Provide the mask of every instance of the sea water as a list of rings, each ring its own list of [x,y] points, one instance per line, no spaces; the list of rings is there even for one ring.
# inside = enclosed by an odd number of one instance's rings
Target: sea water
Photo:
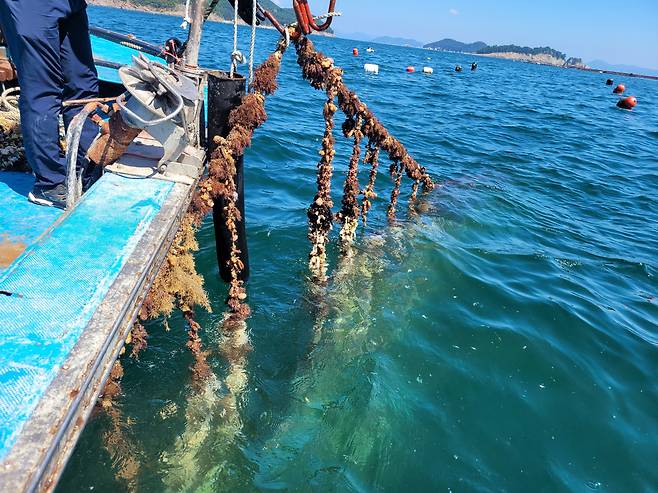
[[[365,43],[318,37],[315,44],[345,69],[345,80],[436,179],[438,189],[422,199],[423,215],[410,215],[402,205],[396,225],[387,226],[384,212],[391,186],[384,161],[377,185],[379,194],[368,227],[359,232],[356,257],[345,263],[331,250],[332,280],[324,293],[313,289],[307,278],[306,210],[315,192],[315,170],[322,131],[322,96],[301,79],[292,49],[283,62],[279,91],[266,102],[269,120],[258,132],[246,157],[247,218],[252,269],[249,291],[253,315],[246,323],[252,351],[236,365],[223,358],[221,326],[226,288],[218,279],[212,225],[208,221],[200,233],[199,270],[204,274],[214,313],[197,312],[215,375],[203,391],[193,388],[184,324],[180,316],[147,324],[150,346],[135,359],[121,358],[125,372],[114,418],[100,411],[85,429],[57,491],[343,491],[546,492],[569,491],[649,492],[658,490],[658,81],[616,77],[640,103],[632,113],[618,109],[605,75],[478,57],[479,70],[454,73],[456,63],[466,67],[475,57],[380,45],[369,55]],[[178,18],[90,7],[92,23],[159,43],[171,34],[183,37]],[[232,26],[210,23],[204,34],[201,61],[205,67],[227,68],[231,52]],[[350,148],[340,137],[334,184],[338,204]],[[259,29],[256,56],[261,62],[277,43],[274,31]],[[434,67],[434,75],[404,72],[407,65]],[[365,62],[380,64],[380,75],[364,74]],[[247,51],[249,30],[240,28],[240,45]]]

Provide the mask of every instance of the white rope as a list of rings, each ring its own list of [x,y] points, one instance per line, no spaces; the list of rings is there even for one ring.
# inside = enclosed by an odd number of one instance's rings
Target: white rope
[[[189,15],[190,5],[190,0],[186,0],[184,19],[180,26],[182,29],[187,30],[187,29],[190,23],[191,25],[192,20]]]
[[[250,50],[249,61],[249,85],[253,84],[254,74],[254,55],[255,51],[256,35],[257,7],[258,3],[257,0],[253,0],[252,5],[252,22]]]
[[[14,87],[2,91],[0,95],[0,109],[4,108],[8,111],[12,111],[18,109],[18,101],[20,90],[18,87]],[[18,95],[12,95],[12,93],[16,93]],[[4,83],[3,86],[4,89]]]
[[[233,25],[234,29],[233,50],[231,54],[231,60],[230,77],[233,77],[237,68],[239,61],[243,56],[238,50],[238,0],[234,0],[234,12]]]
[[[329,12],[327,13],[319,16],[315,16],[313,19],[317,21],[318,20],[324,20],[330,18],[342,16],[342,12]]]
[[[290,32],[288,27],[287,26],[284,30],[285,34],[285,46],[287,49],[290,45],[290,40],[291,42],[290,36]]]

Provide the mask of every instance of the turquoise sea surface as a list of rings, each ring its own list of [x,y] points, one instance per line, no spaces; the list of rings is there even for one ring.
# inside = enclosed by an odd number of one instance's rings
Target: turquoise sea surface
[[[355,258],[343,262],[333,247],[330,255],[332,279],[324,292],[313,288],[307,278],[306,210],[315,192],[315,166],[323,130],[322,95],[301,79],[292,48],[284,59],[278,92],[266,102],[269,120],[258,132],[246,157],[247,216],[252,270],[249,292],[253,315],[246,324],[252,352],[236,357],[221,329],[226,286],[218,280],[212,223],[201,229],[198,261],[215,313],[197,312],[214,375],[202,388],[193,386],[185,324],[180,316],[147,324],[149,347],[136,359],[123,357],[122,393],[111,413],[98,412],[85,429],[58,488],[58,492],[172,491],[201,492],[299,491],[338,492],[654,492],[658,484],[658,81],[617,77],[640,102],[634,112],[619,110],[604,75],[479,57],[477,72],[468,71],[472,56],[381,45],[368,55],[365,43],[318,37],[315,44],[345,69],[345,80],[436,179],[437,190],[422,198],[423,215],[409,214],[403,205],[393,226],[384,217],[392,184],[383,161],[369,227],[360,229]],[[159,43],[172,34],[181,37],[180,18],[90,7],[92,23]],[[232,43],[232,26],[210,22],[205,29],[201,61],[207,67],[228,68]],[[338,205],[351,146],[340,136],[334,181],[335,201]],[[258,30],[257,59],[263,61],[277,41],[274,30]],[[379,76],[364,73],[365,62],[379,63]],[[249,29],[240,28],[241,47],[248,50]],[[419,73],[424,64],[435,69],[433,76]],[[410,185],[406,180],[401,204],[405,204]],[[407,65],[416,65],[417,73],[406,74]]]

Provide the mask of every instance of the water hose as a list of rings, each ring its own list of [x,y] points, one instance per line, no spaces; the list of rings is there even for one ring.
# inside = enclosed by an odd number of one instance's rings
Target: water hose
[[[84,106],[80,112],[73,118],[68,128],[66,136],[66,154],[67,172],[66,176],[67,196],[66,203],[67,209],[72,208],[80,198],[82,194],[82,176],[77,171],[77,159],[81,134],[85,123],[89,115],[95,111],[97,107],[97,103],[92,103]]]

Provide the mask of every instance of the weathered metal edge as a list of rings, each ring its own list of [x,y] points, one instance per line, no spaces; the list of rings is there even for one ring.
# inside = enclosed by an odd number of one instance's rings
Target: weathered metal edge
[[[99,396],[137,316],[142,303],[164,259],[182,218],[188,207],[194,188],[175,183],[172,191],[124,267],[67,360],[26,424],[14,446],[5,459],[0,470],[0,490],[10,492],[53,491]],[[87,356],[93,352],[93,359]]]

